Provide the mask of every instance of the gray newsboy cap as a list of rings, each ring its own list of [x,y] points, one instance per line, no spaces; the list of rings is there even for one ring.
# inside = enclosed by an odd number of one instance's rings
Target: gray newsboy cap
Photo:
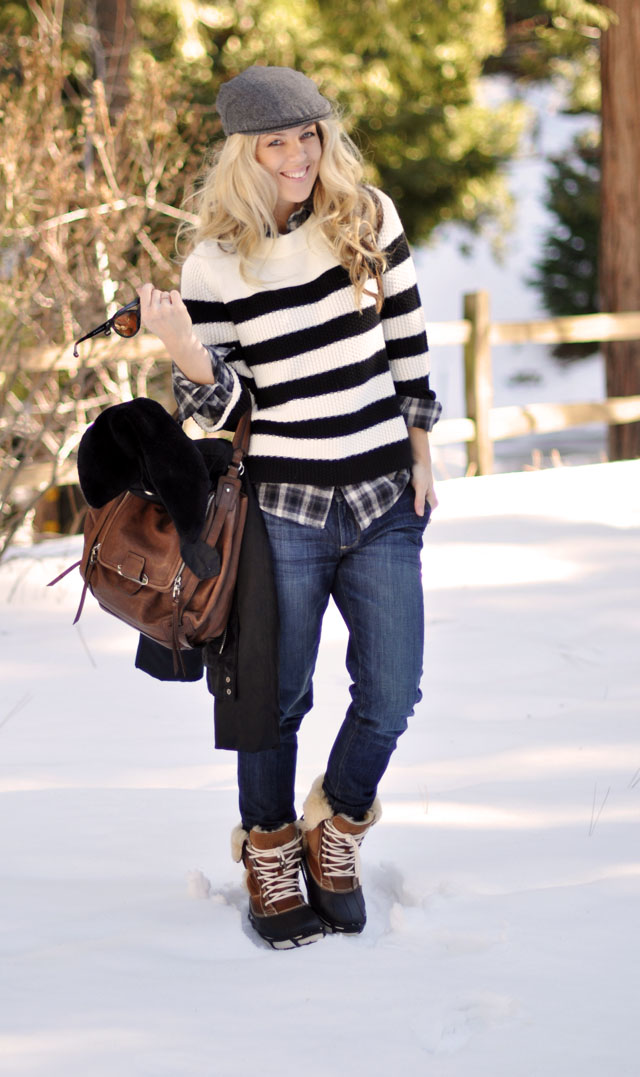
[[[332,111],[332,105],[318,90],[314,82],[298,71],[284,67],[252,66],[222,85],[216,100],[216,108],[221,118],[224,132],[227,136],[234,133],[257,134],[277,130],[283,130],[327,117]]]

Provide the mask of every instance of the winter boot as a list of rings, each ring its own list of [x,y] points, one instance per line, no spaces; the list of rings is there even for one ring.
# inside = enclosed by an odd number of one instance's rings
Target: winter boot
[[[329,931],[350,934],[360,933],[366,924],[366,908],[360,880],[360,862],[359,847],[367,831],[381,817],[381,806],[377,797],[363,821],[354,821],[344,814],[334,814],[324,792],[323,775],[315,781],[303,807],[304,816],[300,821],[303,835],[304,854],[302,868],[307,888],[309,903]]]
[[[249,920],[258,934],[275,949],[288,949],[315,942],[323,936],[324,930],[319,918],[304,900],[298,881],[302,850],[301,834],[297,823],[289,823],[275,831],[265,831],[256,826],[249,833],[239,825],[232,832],[232,856],[238,863],[242,860],[246,869],[245,881],[250,896],[249,909]]]

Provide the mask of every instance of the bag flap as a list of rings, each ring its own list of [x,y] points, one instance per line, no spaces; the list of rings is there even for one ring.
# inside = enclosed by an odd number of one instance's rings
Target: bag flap
[[[183,562],[179,546],[179,538],[174,525],[164,507],[154,502],[127,493],[115,507],[99,536],[98,563],[125,578],[160,591],[171,590]]]

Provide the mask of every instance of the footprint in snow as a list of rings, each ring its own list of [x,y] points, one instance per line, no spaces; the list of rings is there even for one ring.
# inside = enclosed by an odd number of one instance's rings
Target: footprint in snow
[[[396,865],[390,862],[383,862],[377,865],[369,865],[364,869],[363,884],[367,907],[367,942],[373,946],[382,938],[398,930],[408,919],[422,930],[425,923],[425,915],[421,899],[407,889],[403,875]]]
[[[483,992],[446,1003],[437,1010],[431,1010],[427,1016],[422,1009],[411,1022],[413,1033],[424,1048],[430,1053],[437,1055],[450,1055],[456,1053],[466,1046],[473,1037],[485,1030],[507,1024],[514,1020],[518,1012],[518,1004],[512,997],[488,992]]]
[[[243,913],[247,900],[247,893],[243,886],[235,883],[227,884],[215,889],[208,878],[200,870],[192,870],[187,873],[187,895],[194,900],[210,900],[216,904],[233,906]]]

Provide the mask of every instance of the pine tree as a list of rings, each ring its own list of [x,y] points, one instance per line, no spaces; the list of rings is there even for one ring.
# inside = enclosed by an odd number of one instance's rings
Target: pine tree
[[[600,180],[600,153],[598,136],[594,133],[579,136],[567,153],[551,159],[551,173],[547,179],[546,206],[553,219],[553,225],[547,232],[542,256],[535,264],[536,273],[529,282],[539,291],[545,307],[551,314],[558,316],[593,313],[600,309],[598,294],[598,247]],[[598,344],[557,344],[551,352],[562,360],[582,359],[598,350]]]

